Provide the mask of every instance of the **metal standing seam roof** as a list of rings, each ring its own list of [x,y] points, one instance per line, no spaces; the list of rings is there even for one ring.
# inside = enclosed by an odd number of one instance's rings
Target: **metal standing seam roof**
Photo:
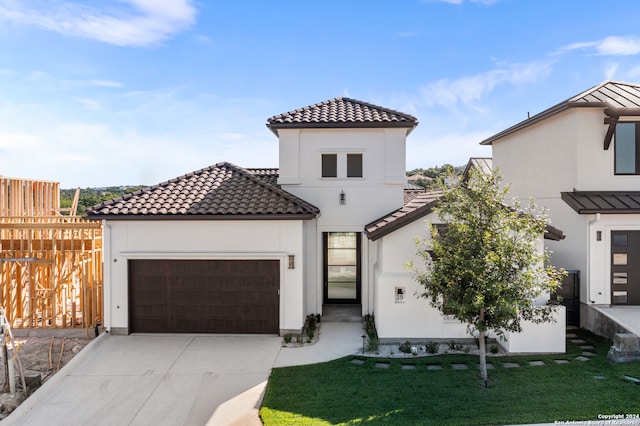
[[[120,219],[126,220],[135,219],[231,219],[309,219],[317,217],[320,209],[268,182],[273,179],[273,169],[253,169],[255,174],[232,164],[224,162],[214,165],[97,205],[87,210],[89,218]]]
[[[598,213],[613,214],[636,214],[640,213],[640,191],[575,191],[573,192],[561,192],[561,198],[574,210],[580,214],[594,214]]]
[[[501,138],[570,108],[584,107],[611,108],[621,109],[628,108],[640,108],[640,85],[631,83],[607,80],[591,88],[523,121],[480,142],[481,145],[490,145]]]
[[[394,110],[346,97],[339,97],[274,116],[268,119],[267,126],[271,131],[277,135],[277,130],[284,128],[371,128],[399,127],[409,128],[408,133],[418,125],[417,117]]]

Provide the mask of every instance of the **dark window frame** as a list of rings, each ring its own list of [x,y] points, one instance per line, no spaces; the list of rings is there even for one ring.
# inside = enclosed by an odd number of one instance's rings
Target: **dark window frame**
[[[633,122],[620,122],[616,124],[616,137],[614,145],[614,174],[620,176],[626,176],[640,175],[640,122]],[[635,124],[634,133],[635,141],[634,145],[635,153],[635,163],[634,172],[618,172],[618,156],[617,154],[619,145],[619,141],[617,137],[618,126],[623,125],[627,125],[630,124]]]

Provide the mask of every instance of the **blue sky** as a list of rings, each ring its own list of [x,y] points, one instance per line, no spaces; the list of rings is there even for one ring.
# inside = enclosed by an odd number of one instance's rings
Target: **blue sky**
[[[414,114],[421,123],[407,139],[407,169],[465,163],[470,156],[491,156],[490,149],[477,145],[480,140],[608,79],[640,83],[640,1],[541,0],[393,0],[253,1],[159,0],[0,0],[0,175],[58,181],[63,188],[97,186],[154,184],[225,160],[244,167],[277,167],[277,139],[264,125],[270,116],[339,96],[347,96]]]

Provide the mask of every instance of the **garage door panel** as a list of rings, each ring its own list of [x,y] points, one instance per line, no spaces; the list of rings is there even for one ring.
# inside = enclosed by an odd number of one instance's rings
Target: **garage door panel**
[[[164,260],[129,260],[130,312],[130,332],[241,333],[279,333],[279,298],[278,294],[280,267],[279,260]]]

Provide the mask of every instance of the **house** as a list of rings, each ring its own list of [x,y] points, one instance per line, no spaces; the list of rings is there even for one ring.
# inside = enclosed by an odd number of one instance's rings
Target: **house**
[[[405,154],[406,138],[419,123],[414,116],[349,98],[337,98],[271,117],[266,125],[279,139],[279,169],[246,169],[227,163],[220,163],[93,207],[88,212],[90,217],[104,221],[105,326],[113,333],[156,332],[259,333],[283,334],[300,331],[307,314],[322,313],[329,306],[350,306],[360,314],[375,313],[379,337],[390,340],[470,338],[463,323],[441,315],[424,300],[414,297],[418,285],[402,265],[416,257],[415,236],[429,237],[425,220],[436,220],[432,210],[438,194],[407,186]],[[558,323],[542,325],[525,324],[525,331],[504,343],[512,352],[564,352],[564,314],[560,314]]]
[[[547,240],[547,246],[553,251],[552,264],[575,272],[579,279],[580,325],[612,339],[615,332],[631,332],[618,317],[622,311],[610,308],[640,306],[640,180],[640,85],[614,81],[606,81],[583,92],[484,140],[480,144],[491,145],[493,165],[503,171],[505,181],[512,183],[511,192],[523,199],[531,196],[540,204],[548,208],[552,224],[562,229],[567,238],[561,243]],[[632,321],[637,325],[640,321],[640,308]]]

